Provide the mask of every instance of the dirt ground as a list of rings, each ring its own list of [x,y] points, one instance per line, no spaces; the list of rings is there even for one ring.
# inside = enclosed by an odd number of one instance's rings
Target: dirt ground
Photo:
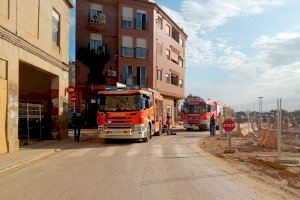
[[[228,141],[226,135],[219,135],[215,137],[208,137],[201,139],[199,144],[201,148],[205,151],[218,157],[232,164],[236,167],[246,168],[251,171],[252,171],[251,175],[254,177],[267,182],[275,186],[293,194],[300,196],[300,164],[281,164],[274,161],[277,159],[277,151],[274,149],[265,149],[257,145],[260,137],[260,133],[258,132],[249,134],[242,138],[232,137],[232,148],[237,149],[237,153],[229,154],[224,153],[224,151],[228,146]],[[284,144],[283,149],[282,158],[290,160],[300,160],[300,152],[299,148],[292,146],[288,144]]]

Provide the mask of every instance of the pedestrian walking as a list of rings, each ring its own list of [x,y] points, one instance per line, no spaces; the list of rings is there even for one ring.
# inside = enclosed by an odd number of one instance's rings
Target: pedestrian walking
[[[210,134],[211,136],[215,136],[216,134],[216,123],[215,119],[214,114],[211,116],[210,123]]]
[[[79,108],[76,108],[76,112],[74,112],[72,117],[72,121],[74,132],[74,140],[77,142],[81,141],[80,140],[80,134],[82,122],[82,113],[81,113]]]

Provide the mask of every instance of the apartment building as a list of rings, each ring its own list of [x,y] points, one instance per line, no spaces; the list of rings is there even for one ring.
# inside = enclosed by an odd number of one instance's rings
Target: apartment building
[[[53,137],[52,133],[57,132],[57,128],[54,124],[57,122],[58,116],[63,114],[65,108],[67,108],[68,97],[64,90],[68,86],[69,54],[69,11],[73,4],[68,0],[1,0],[0,13],[0,118],[0,154],[14,151],[18,149],[21,141],[37,140],[49,138]]]
[[[114,85],[119,82],[129,85],[135,85],[153,88],[161,92],[164,97],[165,113],[169,112],[175,120],[179,100],[184,98],[185,66],[185,43],[187,36],[181,28],[152,0],[77,0],[76,5],[77,12],[76,19],[76,45],[77,53],[76,57],[77,73],[77,87],[80,89],[78,94],[83,108],[90,109],[90,98],[97,96],[97,90],[100,85]],[[90,51],[92,55],[87,55],[87,51]],[[92,57],[100,62],[92,61]],[[102,80],[94,80],[97,72],[96,78]]]

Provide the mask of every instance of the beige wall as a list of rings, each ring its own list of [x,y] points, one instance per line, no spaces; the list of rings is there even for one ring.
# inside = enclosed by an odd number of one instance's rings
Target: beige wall
[[[68,67],[63,63],[68,63],[69,25],[69,8],[64,0],[24,0],[20,1],[14,0],[1,0],[0,13],[0,74],[0,78],[6,76],[7,82],[7,95],[6,132],[7,137],[8,151],[11,152],[19,148],[18,133],[18,114],[19,92],[19,62],[27,63],[39,69],[46,71],[54,75],[58,76],[59,82],[59,110],[61,114],[63,110],[63,103],[68,102],[68,98],[65,94],[65,89],[68,85]],[[60,47],[55,47],[52,43],[52,9],[53,7],[61,14],[61,38]],[[7,65],[6,70],[2,70],[4,65]]]
[[[154,48],[153,46],[154,54],[154,69],[153,73],[154,75],[154,87],[159,91],[165,96],[171,96],[175,98],[175,99],[179,99],[184,98],[184,88],[185,84],[183,86],[183,88],[171,84],[167,84],[165,80],[165,74],[167,73],[171,75],[173,73],[179,76],[179,79],[182,79],[183,81],[185,83],[185,61],[183,67],[181,67],[170,60],[166,59],[165,53],[167,49],[171,51],[173,47],[178,51],[181,58],[185,59],[185,48],[183,47],[176,41],[172,37],[172,33],[171,36],[166,34],[166,26],[167,24],[171,26],[171,32],[175,30],[180,33],[181,37],[185,38],[184,34],[179,30],[177,28],[175,24],[171,21],[163,13],[158,10],[154,10],[154,20],[156,20],[159,16],[163,18],[163,25],[161,30],[155,23],[154,30],[154,37],[157,39],[154,39]],[[162,70],[162,81],[157,80],[157,69]],[[162,50],[162,55],[159,54],[157,50],[157,43],[162,44],[163,49]]]
[[[20,1],[14,0],[1,0],[0,13],[0,25],[38,47],[38,48],[42,49],[59,60],[67,64],[69,60],[68,52],[69,40],[69,25],[70,21],[69,16],[69,8],[67,4],[62,0],[24,0]],[[52,44],[52,10],[53,8],[60,14],[61,18],[60,28],[61,32],[60,36],[61,40],[59,48]]]
[[[0,78],[0,116],[0,154],[8,153],[7,152],[7,148],[6,131],[6,117],[7,99],[6,97],[7,93],[7,81]]]

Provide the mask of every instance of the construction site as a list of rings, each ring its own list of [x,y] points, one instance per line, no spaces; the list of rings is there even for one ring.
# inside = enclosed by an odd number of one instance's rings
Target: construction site
[[[235,130],[231,133],[229,138],[227,133],[220,129],[219,133],[217,137],[210,137],[200,140],[200,146],[208,152],[225,160],[231,163],[236,167],[240,167],[242,171],[246,172],[259,179],[267,180],[272,184],[276,184],[278,187],[283,188],[292,193],[299,193],[300,185],[300,124],[300,99],[279,99],[277,100],[264,101],[260,100],[259,103],[253,103],[241,105],[235,108],[235,116],[233,116],[236,126]],[[228,152],[229,147],[232,151]]]

